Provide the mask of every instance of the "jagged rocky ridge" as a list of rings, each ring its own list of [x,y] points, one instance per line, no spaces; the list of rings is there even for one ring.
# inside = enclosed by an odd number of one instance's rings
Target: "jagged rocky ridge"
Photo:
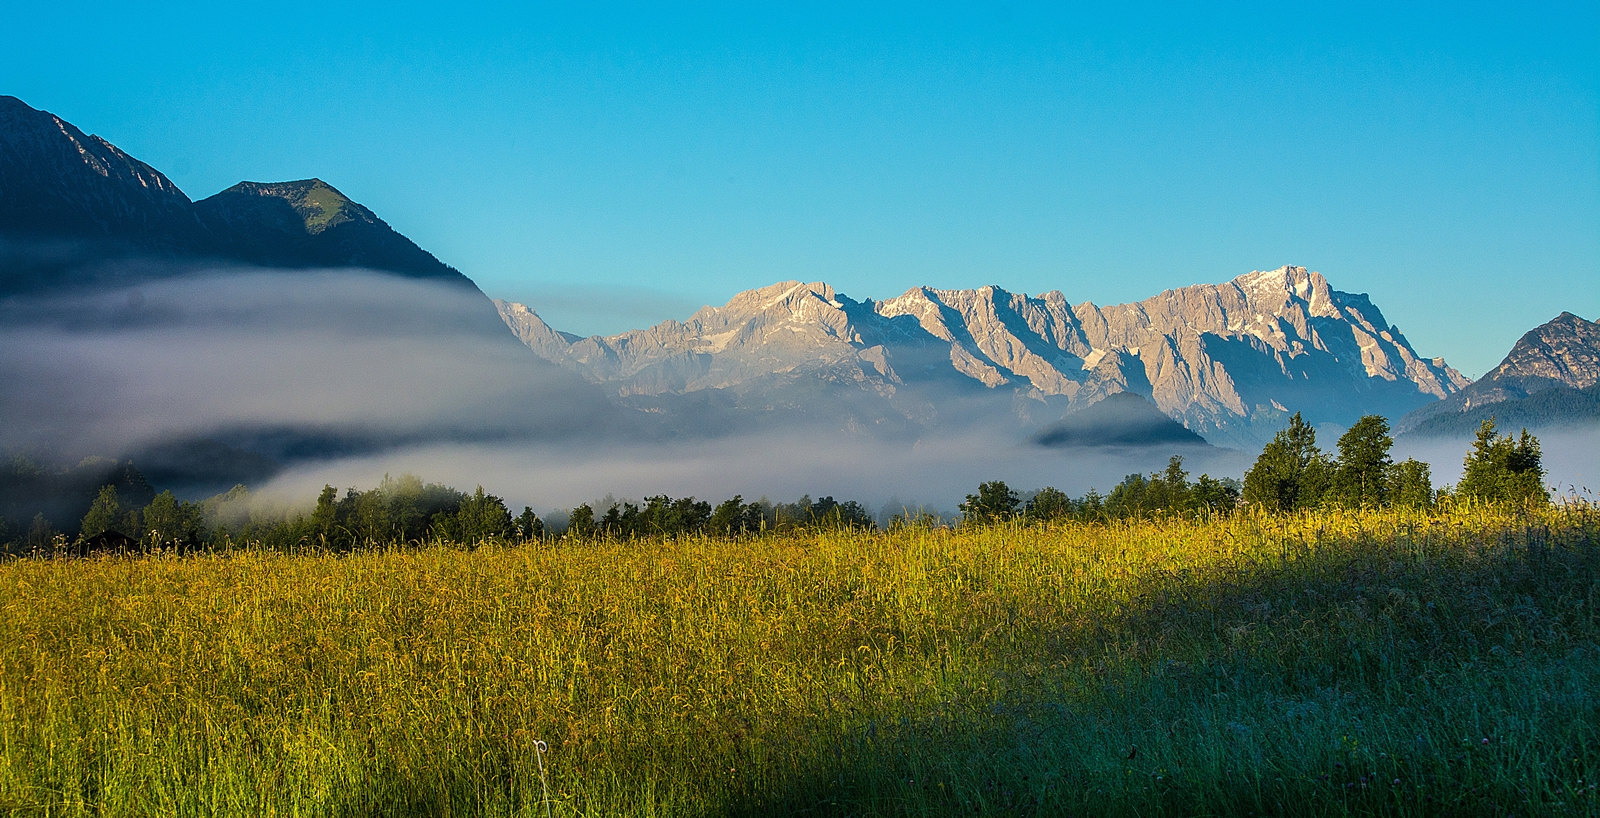
[[[1485,418],[1494,418],[1501,427],[1553,428],[1579,425],[1600,426],[1600,323],[1586,320],[1569,312],[1564,313],[1523,335],[1500,364],[1484,376],[1444,400],[1420,407],[1403,418],[1396,427],[1400,432],[1422,436],[1451,436],[1471,434]]]
[[[1024,428],[1038,428],[1111,394],[1130,392],[1147,397],[1163,412],[1215,444],[1258,447],[1296,410],[1317,423],[1345,425],[1373,411],[1393,417],[1456,392],[1468,381],[1438,358],[1422,359],[1365,295],[1334,291],[1321,274],[1287,266],[1243,275],[1224,284],[1183,287],[1137,303],[1102,307],[1086,302],[1072,306],[1059,291],[1031,297],[990,286],[968,291],[916,288],[888,301],[855,301],[824,283],[785,282],[741,293],[722,307],[705,307],[689,319],[608,337],[581,338],[552,329],[525,305],[496,302],[506,323],[532,350],[637,404],[668,412],[688,397],[743,411],[839,412],[840,400],[853,404],[838,420],[852,428],[894,429],[914,433],[958,418],[991,423],[1000,405]]]

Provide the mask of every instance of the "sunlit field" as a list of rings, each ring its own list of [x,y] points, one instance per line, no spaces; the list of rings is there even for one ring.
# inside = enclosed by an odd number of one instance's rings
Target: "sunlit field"
[[[331,555],[237,549],[196,555],[11,560],[0,566],[0,808],[19,815],[545,815],[537,742],[543,740],[551,815],[1595,815],[1600,756],[1600,513],[1581,505],[1529,511],[1478,507],[1428,512],[1392,511],[1036,527],[789,534],[754,538],[448,545]]]

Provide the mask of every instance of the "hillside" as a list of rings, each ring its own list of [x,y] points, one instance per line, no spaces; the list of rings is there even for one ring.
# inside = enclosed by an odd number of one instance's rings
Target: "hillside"
[[[1496,368],[1447,399],[1421,407],[1399,420],[1397,432],[1421,436],[1464,436],[1473,434],[1484,419],[1493,418],[1503,428],[1525,427],[1539,429],[1600,425],[1600,324],[1566,312],[1523,335]]]
[[[289,269],[358,267],[404,276],[474,287],[464,275],[433,257],[370,212],[318,179],[269,184],[245,182],[195,203],[161,172],[48,112],[33,109],[13,96],[0,96],[0,296],[84,287],[121,286],[221,265],[245,265]]]
[[[58,467],[92,454],[137,459],[161,487],[190,492],[225,490],[238,480],[258,484],[290,462],[373,453],[432,442],[571,437],[633,428],[597,388],[533,355],[507,333],[491,302],[468,278],[423,250],[366,208],[320,179],[275,183],[244,182],[196,203],[158,170],[52,114],[0,95],[0,391],[0,452],[27,451]],[[51,508],[55,524],[81,513]]]

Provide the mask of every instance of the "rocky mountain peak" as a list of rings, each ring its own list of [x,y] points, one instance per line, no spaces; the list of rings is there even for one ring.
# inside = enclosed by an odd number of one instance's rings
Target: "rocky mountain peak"
[[[1481,380],[1541,379],[1576,389],[1586,388],[1600,382],[1600,322],[1592,322],[1565,311],[1554,319],[1524,334],[1501,363]]]
[[[1239,276],[1226,284],[1177,288],[1140,302],[1101,308],[1087,302],[1072,306],[1058,290],[1034,297],[990,285],[964,291],[916,287],[888,300],[856,302],[823,283],[783,282],[738,294],[722,307],[705,307],[684,323],[666,322],[648,330],[574,341],[549,329],[523,306],[501,304],[502,316],[537,352],[625,395],[685,394],[706,389],[742,389],[804,374],[881,395],[892,404],[920,388],[980,389],[1016,395],[1015,411],[1037,418],[1082,408],[1118,391],[1143,395],[1169,416],[1216,442],[1256,446],[1292,411],[1304,411],[1313,421],[1347,424],[1369,411],[1394,416],[1459,390],[1467,380],[1439,359],[1421,359],[1364,295],[1335,291],[1321,274],[1294,265]],[[909,418],[927,407],[902,412]]]
[[[1515,424],[1559,426],[1570,423],[1595,423],[1600,397],[1595,394],[1600,382],[1600,323],[1589,321],[1566,311],[1552,320],[1524,334],[1496,368],[1458,392],[1437,403],[1423,406],[1404,417],[1396,426],[1399,432],[1427,435],[1470,435],[1482,420],[1492,417],[1504,426]]]
[[[358,221],[375,225],[381,221],[368,209],[356,203],[320,179],[313,179],[274,183],[242,182],[222,192],[217,196],[250,196],[280,199],[288,203],[302,220],[306,234],[316,235],[346,222]]]

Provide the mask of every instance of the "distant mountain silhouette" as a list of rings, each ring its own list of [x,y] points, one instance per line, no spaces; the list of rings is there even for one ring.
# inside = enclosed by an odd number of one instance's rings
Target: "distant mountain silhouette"
[[[1502,429],[1563,427],[1600,425],[1600,324],[1565,312],[1522,336],[1499,366],[1461,391],[1437,403],[1426,405],[1406,415],[1396,426],[1401,433],[1422,436],[1461,436],[1473,434],[1484,420],[1492,417]]]
[[[101,344],[116,336],[150,341],[153,380],[172,379],[161,386],[201,402],[212,398],[170,371],[187,347],[248,342],[226,365],[272,369],[272,355],[301,355],[306,344],[326,344],[318,361],[349,361],[338,379],[304,366],[292,368],[289,385],[270,397],[283,399],[284,417],[208,415],[200,427],[127,441],[118,459],[134,458],[159,485],[193,496],[268,479],[286,464],[429,442],[563,436],[631,428],[601,390],[531,353],[507,331],[493,304],[467,277],[423,250],[370,211],[320,179],[272,183],[244,182],[195,203],[159,171],[61,118],[0,95],[0,326],[24,340],[0,347],[0,412],[15,440],[26,418],[37,428],[56,429],[47,391],[68,415],[89,403],[117,406],[118,394],[73,392],[81,373],[39,373],[49,363],[22,328],[39,328],[43,338],[71,332]],[[0,500],[44,486],[43,494],[71,496],[74,506],[45,509],[54,526],[69,531],[91,498],[54,473],[16,477],[17,491],[0,484]],[[364,417],[323,423],[327,409],[390,387],[399,391],[385,425]],[[403,393],[412,382],[433,395],[456,388],[435,416],[407,414],[420,399]],[[238,298],[254,304],[236,319],[216,319],[217,308]],[[268,305],[259,295],[296,294]],[[0,515],[12,520],[20,511],[0,504]],[[115,291],[138,286],[123,302]],[[146,292],[161,309],[144,309]],[[371,375],[381,366],[395,377]],[[123,383],[123,395],[140,391]]]
[[[359,267],[413,278],[434,279],[474,287],[470,280],[396,232],[370,211],[319,179],[277,183],[243,182],[196,204],[164,175],[98,136],[89,135],[53,114],[31,108],[16,97],[0,96],[0,295],[92,285],[119,286],[221,263],[277,268]]]
[[[465,283],[465,277],[392,229],[368,209],[350,199],[319,178],[281,183],[244,182],[198,202],[195,208],[203,223],[213,232],[224,257],[275,267],[357,267],[390,272],[416,278],[460,279]]]
[[[1045,447],[1060,448],[1119,446],[1179,445],[1209,446],[1204,439],[1163,413],[1153,403],[1132,392],[1118,392],[1110,395],[1073,413],[1034,436],[1034,442]]]

